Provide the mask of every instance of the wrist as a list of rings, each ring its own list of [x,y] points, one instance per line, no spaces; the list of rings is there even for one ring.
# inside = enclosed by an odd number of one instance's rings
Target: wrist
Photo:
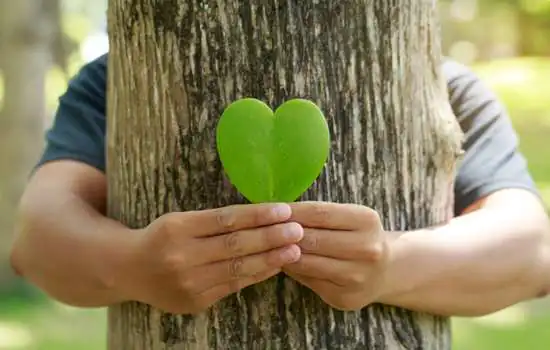
[[[407,256],[411,247],[408,237],[405,237],[409,232],[387,232],[387,241],[389,253],[389,259],[388,259],[385,279],[376,302],[381,303],[388,304],[393,296],[408,292],[414,288],[406,273],[404,275],[402,270],[403,262],[407,260]]]
[[[441,273],[445,270],[445,261],[434,262],[443,254],[449,257],[454,255],[449,250],[453,247],[443,244],[436,238],[439,234],[436,229],[430,229],[401,232],[391,232],[388,242],[390,254],[386,275],[386,280],[378,301],[376,301],[381,303],[392,304],[392,300],[399,299],[403,296],[412,293],[436,280]]]
[[[141,230],[131,229],[121,225],[112,232],[110,244],[106,245],[106,253],[103,260],[101,278],[103,288],[109,295],[113,303],[118,303],[135,300],[134,293],[136,263],[138,254],[138,240],[142,235]]]
[[[538,293],[538,297],[545,297],[550,295],[550,242],[547,238],[541,245],[539,252],[538,266],[534,269],[536,272],[533,280],[541,281]]]

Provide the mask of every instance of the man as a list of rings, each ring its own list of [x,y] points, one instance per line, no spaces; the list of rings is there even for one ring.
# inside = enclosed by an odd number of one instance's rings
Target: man
[[[137,300],[174,313],[198,313],[229,294],[283,272],[308,287],[334,308],[353,310],[378,302],[436,314],[470,316],[487,314],[524,300],[544,295],[550,290],[550,225],[523,158],[517,148],[518,141],[505,110],[492,93],[467,68],[450,61],[444,63],[443,70],[447,78],[452,107],[466,135],[465,155],[456,178],[456,217],[446,225],[407,232],[384,232],[377,213],[362,205],[309,202],[282,204],[241,205],[209,210],[166,214],[144,228],[129,228],[104,216],[106,201],[105,152],[106,55],[83,67],[61,99],[53,127],[48,132],[46,150],[21,200],[18,233],[13,249],[12,263],[16,271],[59,301],[81,307],[99,307],[129,300]]]

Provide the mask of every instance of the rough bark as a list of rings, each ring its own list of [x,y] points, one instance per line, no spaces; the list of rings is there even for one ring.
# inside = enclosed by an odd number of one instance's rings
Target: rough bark
[[[39,152],[43,145],[43,124],[45,113],[45,80],[47,71],[51,63],[50,45],[56,24],[48,14],[53,0],[0,0],[0,39],[1,71],[3,79],[3,95],[0,113],[2,124],[0,131],[0,277],[0,291],[10,289],[14,278],[7,261],[14,221],[15,209],[28,177],[29,172],[37,160]]]
[[[454,170],[459,147],[459,129],[449,106],[446,87],[440,72],[440,48],[435,4],[433,0],[267,1],[110,0],[109,16],[110,40],[108,115],[108,147],[109,215],[132,227],[141,227],[166,212],[211,208],[244,201],[226,180],[215,150],[215,126],[223,108],[238,97],[253,96],[276,106],[289,98],[302,97],[316,101],[326,114],[332,138],[331,155],[321,176],[302,199],[360,203],[380,211],[387,230],[404,230],[441,224],[451,217]],[[109,348],[118,349],[450,349],[449,319],[374,304],[359,312],[340,312],[330,308],[309,291],[281,275],[229,297],[199,317],[172,316],[138,303],[126,303],[109,309]]]

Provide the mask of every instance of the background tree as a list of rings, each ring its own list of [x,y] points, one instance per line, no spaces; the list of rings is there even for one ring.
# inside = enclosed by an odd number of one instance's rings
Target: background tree
[[[386,229],[401,230],[430,226],[448,221],[452,214],[452,186],[460,133],[449,106],[445,82],[439,71],[441,61],[435,2],[430,0],[414,1],[243,1],[203,2],[197,1],[111,0],[109,4],[110,49],[109,68],[108,142],[109,215],[132,227],[143,227],[163,213],[216,207],[244,201],[225,180],[215,149],[215,128],[219,115],[230,102],[243,96],[254,96],[276,106],[293,96],[313,99],[325,111],[333,140],[330,159],[318,181],[302,198],[365,204],[381,212]],[[322,349],[392,349],[450,349],[449,319],[376,305],[357,312],[338,312],[288,278],[279,276],[226,299],[199,317],[185,317],[165,314],[135,302],[110,308],[110,349]]]
[[[520,149],[525,154],[531,171],[547,207],[550,209],[550,147],[540,147],[547,139],[550,132],[550,70],[549,39],[550,0],[438,0],[438,6],[441,17],[443,37],[442,51],[456,60],[469,65],[502,100],[510,113],[512,121],[521,138]],[[59,349],[100,350],[106,347],[106,310],[80,309],[60,305],[52,300],[37,299],[35,293],[21,295],[21,288],[11,288],[11,293],[2,293],[0,300],[0,349]],[[516,305],[489,316],[480,318],[453,318],[453,350],[483,349],[514,350],[521,346],[533,350],[547,350],[550,339],[549,297]],[[105,21],[108,0],[59,0],[62,4],[63,30],[80,48],[68,57],[68,75],[73,76],[84,64],[107,51]],[[53,66],[46,76],[46,128],[51,124],[51,117],[58,105],[58,98],[67,88],[67,75]],[[1,162],[0,196],[1,214],[8,216],[15,204],[5,200],[2,187],[18,167]],[[4,159],[19,159],[9,153],[21,151],[19,147],[8,145],[2,136],[0,156]],[[11,230],[0,230],[4,234],[0,240],[0,251],[10,239]],[[10,133],[9,125],[4,117],[0,135]],[[0,68],[0,106],[4,89]],[[2,23],[1,38],[8,32]],[[42,1],[37,0],[32,3],[38,7],[42,6]],[[19,1],[0,0],[10,5]],[[2,8],[0,16],[12,10]],[[526,23],[529,28],[523,29],[521,23]],[[42,119],[38,118],[34,122],[42,124]],[[5,257],[1,256],[0,262],[2,266]],[[4,51],[0,47],[0,58]]]
[[[550,0],[438,0],[443,26],[443,49],[456,59],[469,64],[478,61],[493,60],[497,58],[514,57],[520,56],[525,57],[549,57],[550,47],[548,39],[550,27]]]
[[[0,110],[0,119],[3,125],[0,131],[0,293],[13,289],[15,279],[7,263],[16,206],[27,180],[29,172],[37,160],[38,154],[43,145],[45,106],[45,84],[47,72],[53,61],[52,51],[60,36],[60,7],[59,0],[0,0],[0,71],[3,78],[4,93]]]

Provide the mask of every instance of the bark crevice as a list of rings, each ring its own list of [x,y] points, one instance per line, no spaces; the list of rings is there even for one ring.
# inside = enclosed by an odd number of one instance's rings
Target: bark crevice
[[[215,125],[224,108],[235,99],[253,95],[274,107],[291,98],[309,98],[318,104],[326,114],[332,139],[331,153],[323,173],[302,199],[360,203],[380,211],[387,230],[405,230],[441,224],[451,218],[454,168],[460,147],[460,131],[449,105],[445,82],[439,71],[441,61],[435,2],[430,0],[410,2],[405,0],[381,1],[258,1],[110,0],[109,17],[111,48],[109,60],[108,138],[109,215],[133,227],[144,226],[167,211],[206,209],[244,201],[226,180],[215,150]],[[110,349],[450,349],[449,323],[447,319],[374,304],[360,312],[340,312],[330,308],[308,290],[281,275],[222,301],[208,312],[196,318],[166,315],[137,303],[127,303],[110,309]]]

